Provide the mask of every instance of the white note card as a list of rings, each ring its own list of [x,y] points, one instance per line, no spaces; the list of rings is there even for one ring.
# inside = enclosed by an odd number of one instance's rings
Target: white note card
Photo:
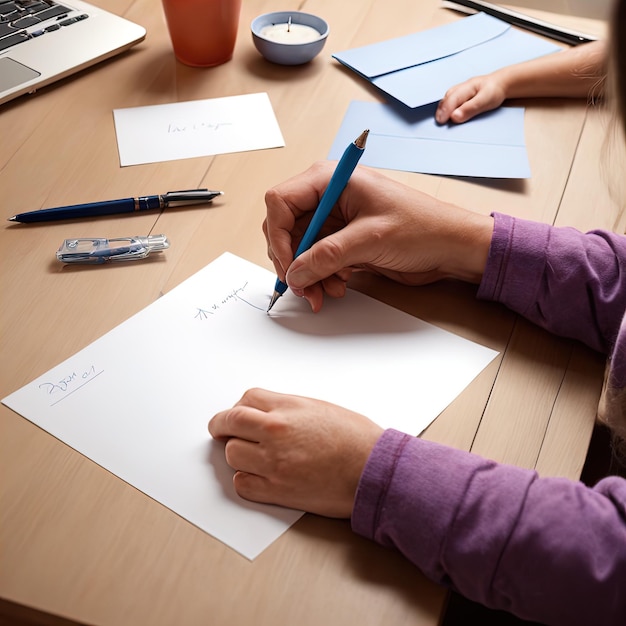
[[[285,143],[267,93],[257,93],[235,96],[113,110],[121,166],[142,164],[237,152],[283,147]]]
[[[418,435],[473,379],[498,353],[438,328],[350,289],[343,299],[327,299],[321,312],[313,315],[305,301],[288,292],[275,304],[270,315],[266,311],[276,278],[271,272],[233,255],[226,253],[152,304],[64,362],[2,400],[5,405],[251,560],[255,558],[301,516],[301,512],[275,506],[254,504],[238,497],[232,486],[232,471],[224,461],[223,444],[212,440],[206,427],[213,414],[233,405],[248,388],[255,387],[325,399],[366,415],[381,425]]]

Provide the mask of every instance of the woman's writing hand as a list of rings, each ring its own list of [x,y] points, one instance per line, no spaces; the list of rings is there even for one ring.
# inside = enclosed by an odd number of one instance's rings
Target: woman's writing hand
[[[226,462],[236,470],[233,481],[236,491],[241,497],[255,501],[280,505],[331,517],[349,518],[351,514],[356,490],[364,465],[383,429],[363,416],[329,403],[297,396],[285,395],[260,389],[250,389],[233,408],[217,413],[208,424],[212,436],[225,442]]]
[[[266,194],[267,216],[263,226],[268,245],[268,253],[274,264],[277,274],[296,294],[306,297],[314,311],[321,309],[324,293],[336,298],[344,295],[347,281],[354,270],[365,270],[384,275],[404,284],[420,285],[451,276],[478,283],[485,265],[493,228],[492,218],[465,210],[422,193],[370,169],[357,167],[321,232],[320,238],[311,248],[294,259],[294,252],[332,175],[335,165],[329,161],[315,164],[306,171],[269,190]]]

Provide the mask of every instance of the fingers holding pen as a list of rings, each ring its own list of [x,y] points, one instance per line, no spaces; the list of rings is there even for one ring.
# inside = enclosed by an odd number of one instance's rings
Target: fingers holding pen
[[[268,253],[276,268],[278,276],[295,294],[307,298],[314,312],[321,309],[324,293],[337,298],[344,295],[347,282],[355,269],[384,274],[406,284],[422,284],[452,274],[464,260],[455,258],[461,246],[448,245],[460,238],[460,244],[469,237],[459,227],[460,222],[468,222],[467,211],[444,203],[367,168],[357,168],[312,245],[294,258],[295,251],[332,174],[332,163],[315,164],[305,172],[270,190],[266,195],[267,217],[264,228],[268,244]]]
[[[265,195],[265,202],[267,209],[267,216],[263,224],[263,229],[268,245],[268,253],[275,266],[278,277],[283,281],[286,272],[293,259],[295,248],[294,244],[304,232],[310,217],[316,209],[329,181],[333,170],[328,163],[318,163],[313,165],[305,172],[289,179],[281,184],[269,189]]]
[[[294,287],[292,289],[294,294],[307,300],[313,312],[316,313],[321,310],[325,295],[329,296],[333,298],[341,298],[345,296],[347,288],[347,283],[352,271],[348,270],[346,271],[337,273],[321,280],[302,289]]]

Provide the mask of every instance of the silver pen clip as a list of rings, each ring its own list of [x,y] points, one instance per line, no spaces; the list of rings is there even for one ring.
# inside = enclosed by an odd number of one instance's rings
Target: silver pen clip
[[[216,197],[224,193],[221,191],[214,191],[206,189],[196,189],[192,190],[186,190],[169,192],[161,196],[164,206],[170,206],[195,204],[211,202]]]
[[[57,259],[65,263],[101,264],[112,261],[119,261],[138,260],[146,257],[152,252],[162,251],[170,247],[170,243],[166,236],[162,235],[138,236],[112,239],[100,238],[84,238],[66,239],[56,253]]]

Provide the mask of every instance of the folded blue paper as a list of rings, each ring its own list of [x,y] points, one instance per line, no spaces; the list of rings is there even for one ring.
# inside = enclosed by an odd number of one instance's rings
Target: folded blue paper
[[[365,128],[370,128],[366,149],[359,164],[372,167],[432,174],[472,177],[507,178],[527,178],[531,176],[524,137],[524,108],[503,107],[479,116],[464,124],[438,125],[434,118],[436,103],[416,109],[408,109],[401,105],[354,101],[350,104],[329,154],[328,159],[339,159],[345,147]]]
[[[558,46],[526,32],[520,31],[503,21],[481,12],[446,25],[405,36],[333,54],[334,58],[359,74],[384,92],[411,108],[415,108],[440,100],[449,88],[474,76],[491,72],[502,67],[546,55],[562,49]]]

